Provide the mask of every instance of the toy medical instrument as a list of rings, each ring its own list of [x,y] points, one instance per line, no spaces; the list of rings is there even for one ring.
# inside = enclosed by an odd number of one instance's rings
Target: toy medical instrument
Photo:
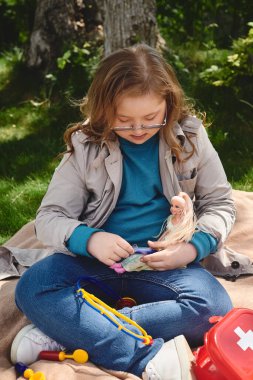
[[[140,254],[145,255],[157,252],[158,251],[151,249],[153,248],[147,247],[138,247],[137,245],[133,245],[134,251],[134,253],[136,253]]]
[[[134,253],[126,258],[119,262],[116,262],[109,267],[114,270],[117,274],[122,274],[126,272],[138,271],[147,270],[152,270],[149,266],[141,261],[141,257],[152,253],[157,252],[156,251],[149,247],[138,247],[135,243],[133,246],[134,250]]]
[[[18,374],[23,376],[25,378],[31,380],[46,380],[46,379],[45,375],[41,372],[35,372],[31,369],[27,367],[24,363],[19,362],[15,364],[15,368]]]
[[[66,359],[72,359],[76,362],[82,364],[88,361],[88,354],[85,350],[79,349],[78,349],[73,352],[73,354],[67,354],[63,351],[41,351],[38,358],[41,360],[60,361],[62,361]]]
[[[212,317],[209,319],[210,323],[217,323],[204,335],[204,345],[198,348],[194,353],[196,360],[193,370],[196,376],[197,380],[253,380],[253,310],[241,308],[234,308],[223,317]]]
[[[116,310],[121,309],[125,307],[132,307],[137,305],[136,301],[133,298],[129,297],[123,297],[119,299],[116,304]]]
[[[117,293],[110,287],[101,281],[94,278],[95,277],[89,276],[84,276],[80,277],[81,281],[87,281],[91,283],[92,283],[98,287],[106,294],[115,300],[115,307],[117,310],[126,307],[132,307],[137,305],[136,301],[131,297],[126,296],[122,297]]]
[[[96,311],[102,315],[121,331],[137,340],[141,341],[147,345],[152,345],[153,341],[152,337],[148,335],[146,331],[142,328],[135,322],[108,305],[92,294],[84,290],[81,286],[81,281],[87,280],[87,277],[82,277],[78,279],[76,284],[75,289],[76,298],[78,298],[82,304],[85,303]],[[138,334],[130,330],[122,324],[120,323],[119,319],[124,321],[133,326],[139,330],[140,334]],[[115,315],[118,319],[114,317]]]

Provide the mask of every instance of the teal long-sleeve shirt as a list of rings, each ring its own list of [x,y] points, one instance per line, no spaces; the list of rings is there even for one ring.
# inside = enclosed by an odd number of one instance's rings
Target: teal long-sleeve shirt
[[[86,256],[90,256],[87,250],[87,243],[92,234],[99,231],[104,231],[118,234],[131,244],[136,244],[140,246],[147,246],[147,240],[156,240],[160,233],[164,222],[167,218],[170,212],[170,205],[163,192],[159,168],[159,138],[157,134],[142,144],[135,144],[119,137],[121,151],[123,156],[123,175],[121,189],[117,203],[112,213],[101,229],[96,229],[81,225],[76,228],[67,242],[68,249],[73,253]],[[199,261],[217,249],[217,241],[212,235],[200,231],[195,233],[190,243],[194,245],[197,251],[197,257],[194,261]]]

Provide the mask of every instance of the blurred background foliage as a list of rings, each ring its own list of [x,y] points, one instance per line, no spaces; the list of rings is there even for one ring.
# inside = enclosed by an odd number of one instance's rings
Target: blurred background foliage
[[[59,161],[56,155],[64,150],[62,135],[67,125],[80,119],[79,110],[71,105],[71,99],[80,99],[86,92],[97,64],[104,53],[101,40],[87,41],[81,46],[74,44],[67,47],[57,59],[55,66],[47,70],[36,70],[26,67],[26,55],[33,26],[36,2],[29,0],[0,0],[0,176],[0,244],[7,239],[25,223],[33,219],[54,169]],[[210,137],[221,158],[229,179],[234,188],[253,192],[253,22],[253,1],[218,0],[214,1],[175,0],[171,2],[164,0],[156,0],[157,12],[156,16],[160,34],[163,41],[163,54],[176,70],[179,79],[188,97],[194,100],[197,111],[206,115],[206,123]],[[91,17],[87,11],[87,21]]]

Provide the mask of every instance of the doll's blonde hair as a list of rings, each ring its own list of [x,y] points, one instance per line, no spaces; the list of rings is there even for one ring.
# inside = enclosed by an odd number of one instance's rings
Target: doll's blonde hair
[[[189,196],[185,192],[180,192],[177,197],[181,197],[185,202],[185,207],[183,208],[180,220],[177,224],[173,224],[169,223],[168,228],[162,235],[158,240],[166,240],[169,244],[173,244],[182,242],[186,242],[190,241],[195,230],[196,226],[196,217],[193,208],[193,204]],[[167,218],[167,223],[174,216],[170,215],[168,219]]]
[[[173,132],[173,126],[176,121],[179,122],[189,115],[193,113],[192,108],[188,103],[181,87],[172,68],[165,60],[158,51],[143,43],[130,47],[121,49],[113,53],[102,60],[99,65],[86,97],[80,103],[80,108],[85,122],[75,124],[66,130],[64,138],[69,148],[69,152],[73,153],[74,149],[71,140],[71,134],[80,128],[87,135],[91,137],[94,142],[100,143],[104,140],[112,140],[117,138],[111,130],[112,123],[115,117],[117,104],[120,96],[126,94],[131,96],[142,95],[153,92],[166,100],[167,110],[167,124],[162,130],[163,135],[165,140],[180,162],[180,153],[183,149]],[[189,139],[192,150],[187,158],[191,156],[194,152],[194,146],[190,140],[190,136],[185,136]]]

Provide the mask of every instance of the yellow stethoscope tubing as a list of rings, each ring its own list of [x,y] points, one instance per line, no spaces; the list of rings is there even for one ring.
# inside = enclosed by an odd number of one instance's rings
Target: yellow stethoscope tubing
[[[112,308],[95,296],[93,294],[89,293],[82,288],[76,290],[77,295],[81,296],[84,301],[95,310],[101,314],[117,327],[119,331],[120,330],[130,336],[131,336],[147,345],[152,344],[153,340],[151,336],[147,334],[147,333],[144,329],[131,319],[120,313],[116,309]],[[110,312],[119,318],[132,325],[140,331],[142,335],[133,332],[121,324],[112,316],[107,312]]]

